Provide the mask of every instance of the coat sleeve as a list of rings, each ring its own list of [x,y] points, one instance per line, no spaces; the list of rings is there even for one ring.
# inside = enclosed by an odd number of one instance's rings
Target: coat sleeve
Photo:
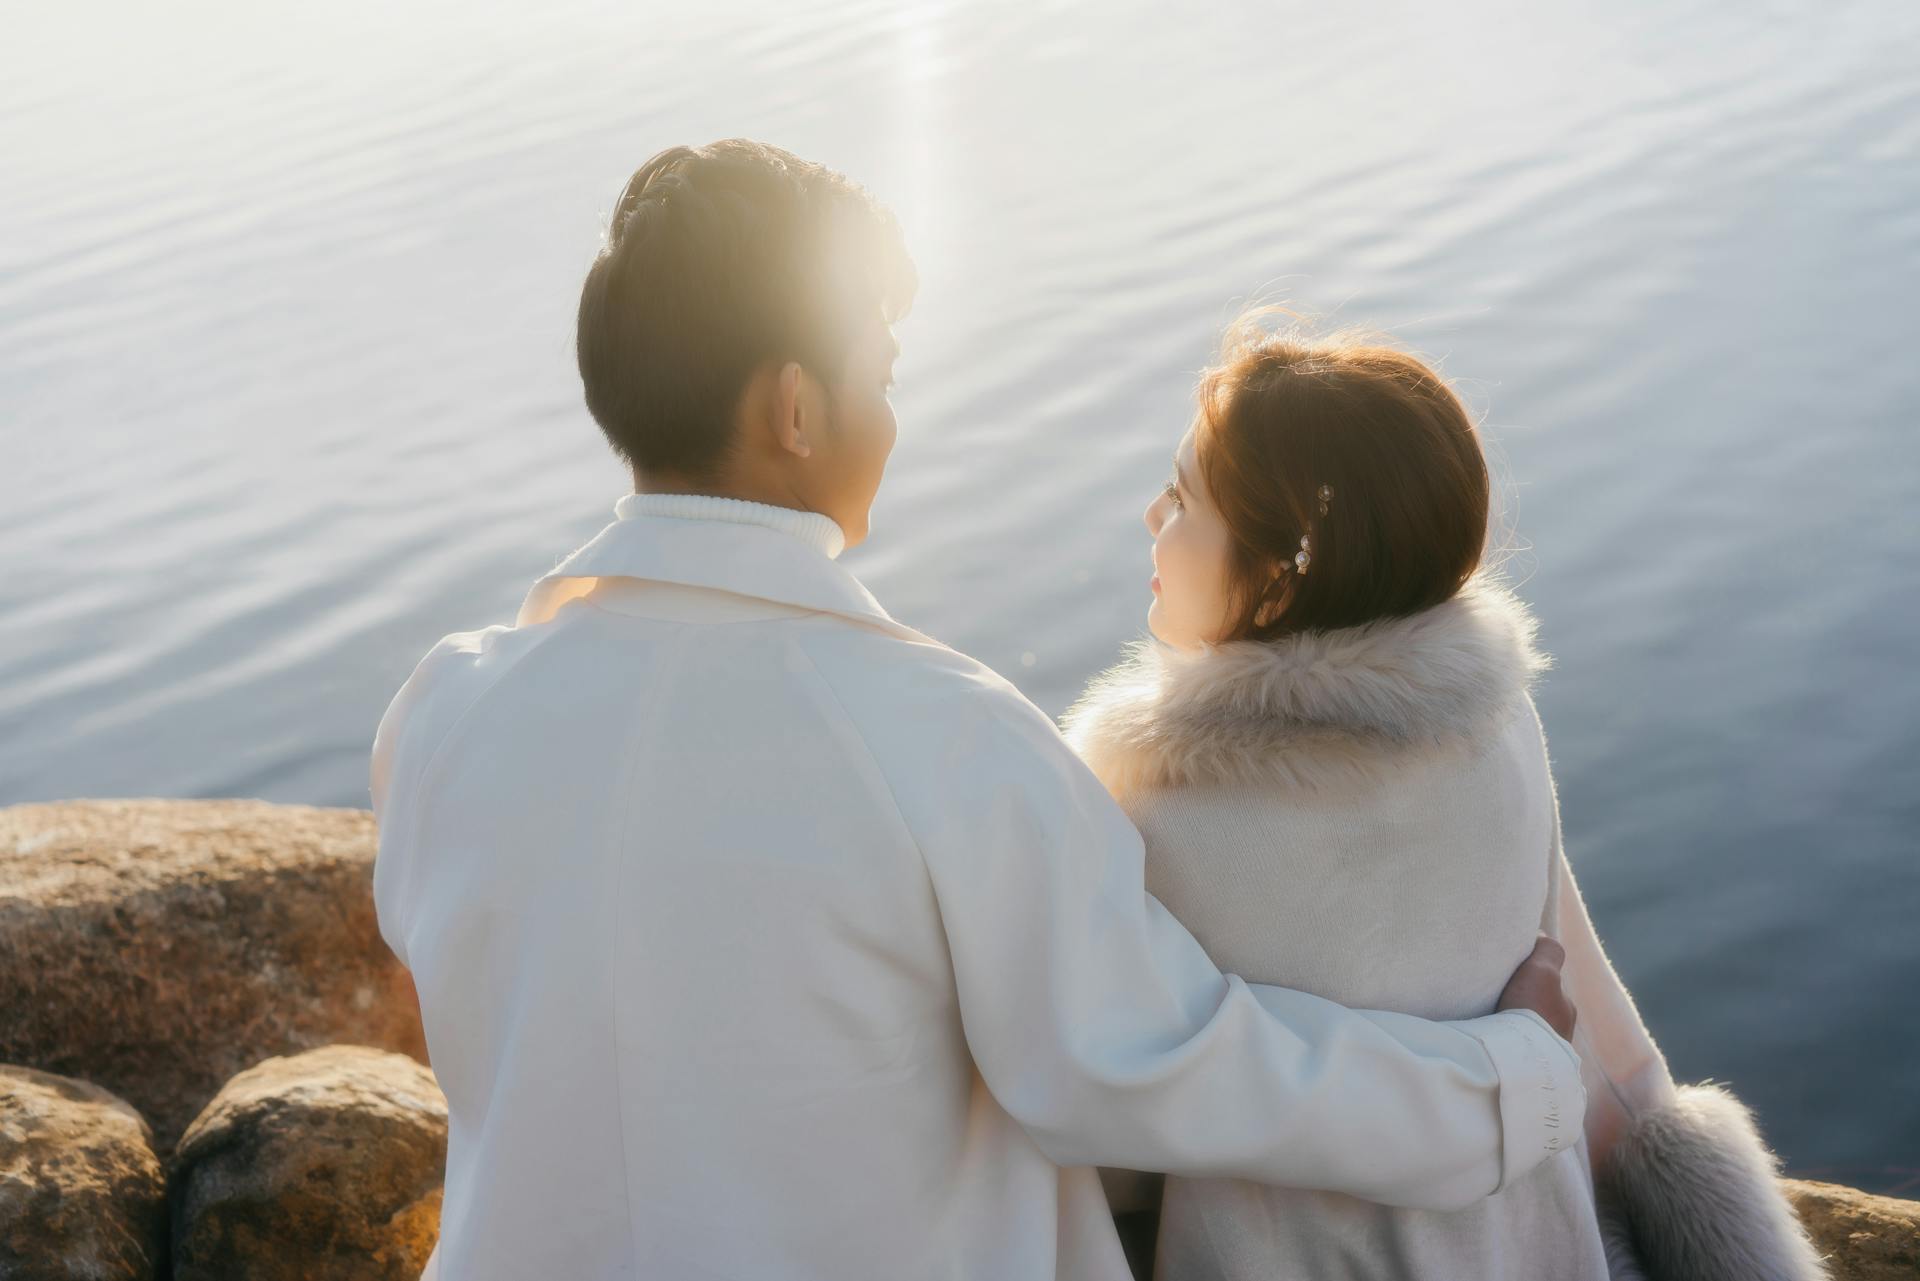
[[[932,766],[945,781],[946,802],[908,818],[928,869],[948,942],[965,1033],[982,1078],[998,1100],[1056,1163],[1229,1177],[1344,1192],[1391,1205],[1446,1209],[1468,1206],[1576,1143],[1586,1103],[1573,1050],[1534,1014],[1513,1011],[1449,1024],[1394,1013],[1353,1010],[1299,991],[1249,984],[1216,968],[1190,933],[1144,890],[1144,843],[1115,801],[1037,708],[1021,699],[943,735]]]
[[[377,925],[384,941],[403,966],[408,966],[397,908],[393,906],[405,856],[401,834],[403,825],[393,788],[396,756],[407,716],[420,694],[423,660],[391,698],[377,726],[370,753],[369,772],[369,794],[376,825],[376,850],[373,893]]]
[[[376,823],[377,840],[373,888],[377,924],[383,939],[403,966],[409,966],[404,948],[404,922],[409,895],[406,882],[411,872],[409,842],[420,763],[431,754],[433,726],[422,724],[421,707],[434,696],[435,687],[446,667],[482,650],[490,639],[506,629],[498,625],[476,631],[452,633],[441,638],[417,663],[389,702],[375,730],[369,758],[369,795]]]

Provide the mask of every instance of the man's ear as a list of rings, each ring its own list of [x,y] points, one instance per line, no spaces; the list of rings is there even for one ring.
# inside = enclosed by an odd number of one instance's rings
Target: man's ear
[[[804,458],[810,455],[811,447],[807,439],[808,429],[812,426],[803,401],[802,391],[804,383],[802,367],[796,362],[789,361],[780,366],[776,372],[773,393],[773,428],[776,441],[781,448]]]

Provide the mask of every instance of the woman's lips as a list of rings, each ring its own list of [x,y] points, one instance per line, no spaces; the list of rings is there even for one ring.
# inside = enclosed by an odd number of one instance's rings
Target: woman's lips
[[[1157,594],[1160,590],[1160,581],[1156,573],[1152,578],[1150,582],[1150,586],[1153,592]]]

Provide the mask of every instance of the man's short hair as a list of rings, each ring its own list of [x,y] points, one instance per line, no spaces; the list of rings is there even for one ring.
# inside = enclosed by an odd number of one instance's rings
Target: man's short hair
[[[631,176],[615,208],[604,247],[587,274],[579,304],[576,352],[588,407],[614,449],[634,468],[709,482],[721,473],[733,448],[737,405],[752,374],[769,362],[796,361],[829,388],[839,380],[854,337],[878,315],[891,325],[909,308],[918,281],[895,217],[846,176],[768,144],[729,138],[703,147],[675,146],[659,152]]]

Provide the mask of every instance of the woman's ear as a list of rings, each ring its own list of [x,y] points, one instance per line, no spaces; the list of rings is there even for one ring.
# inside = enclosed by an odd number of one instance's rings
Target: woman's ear
[[[1267,627],[1283,613],[1285,591],[1276,589],[1279,581],[1286,571],[1286,566],[1276,563],[1269,566],[1269,577],[1266,597],[1255,613],[1255,626]]]

